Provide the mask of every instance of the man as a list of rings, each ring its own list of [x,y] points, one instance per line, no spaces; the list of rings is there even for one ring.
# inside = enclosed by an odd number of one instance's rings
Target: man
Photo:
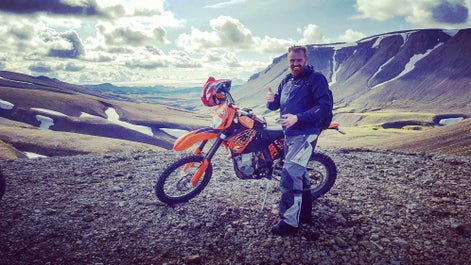
[[[312,66],[307,65],[307,49],[303,46],[293,46],[288,49],[288,62],[291,73],[284,78],[279,85],[276,94],[270,87],[266,96],[267,106],[270,110],[280,109],[281,124],[285,135],[285,159],[281,179],[281,199],[279,205],[279,212],[281,219],[277,225],[272,228],[272,233],[276,235],[289,235],[297,232],[300,222],[311,223],[312,201],[309,180],[306,170],[307,164],[315,146],[322,127],[322,120],[332,112],[333,101],[326,78],[322,74],[315,72]]]

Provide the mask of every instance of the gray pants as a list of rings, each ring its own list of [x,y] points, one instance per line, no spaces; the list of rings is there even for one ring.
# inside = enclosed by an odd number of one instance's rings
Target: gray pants
[[[284,222],[294,227],[298,228],[302,201],[302,190],[310,190],[310,181],[307,174],[306,169],[307,164],[314,149],[318,135],[314,134],[310,135],[285,136],[285,156],[284,165],[282,170],[280,188],[281,186],[281,199],[279,205],[279,211]]]

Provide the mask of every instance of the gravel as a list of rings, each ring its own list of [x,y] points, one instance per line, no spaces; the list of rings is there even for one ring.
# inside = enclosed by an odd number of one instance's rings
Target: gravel
[[[303,225],[297,235],[285,237],[271,236],[270,229],[277,221],[278,182],[271,180],[240,180],[236,178],[230,162],[220,153],[214,160],[214,175],[207,188],[198,196],[188,203],[171,206],[159,202],[154,193],[155,181],[164,167],[182,155],[171,152],[139,152],[30,159],[0,160],[0,167],[6,177],[7,190],[0,204],[0,264],[253,264],[470,264],[471,254],[471,162],[469,157],[444,156],[361,149],[327,149],[322,150],[334,159],[338,167],[339,175],[335,186],[328,194],[315,201],[313,208],[314,222],[310,225]],[[263,209],[262,203],[267,189],[268,199]]]

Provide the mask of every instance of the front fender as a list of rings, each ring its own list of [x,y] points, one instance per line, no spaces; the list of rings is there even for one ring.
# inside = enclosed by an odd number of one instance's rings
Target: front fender
[[[206,140],[210,140],[216,138],[218,135],[219,131],[214,129],[210,127],[207,127],[192,131],[182,136],[175,141],[173,148],[173,150],[178,151],[182,151],[187,149],[191,147],[196,143]]]

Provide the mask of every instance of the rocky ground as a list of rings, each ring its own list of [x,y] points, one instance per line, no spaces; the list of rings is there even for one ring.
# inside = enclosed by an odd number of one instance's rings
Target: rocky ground
[[[297,235],[285,237],[272,236],[269,231],[277,220],[276,206],[279,194],[277,183],[273,181],[265,209],[261,207],[267,180],[251,181],[235,179],[230,163],[220,156],[216,160],[213,179],[203,193],[188,203],[170,207],[158,201],[153,190],[156,179],[165,166],[180,155],[169,152],[141,152],[32,159],[0,160],[0,166],[7,179],[7,190],[0,204],[0,264],[397,264],[471,264],[471,162],[469,157],[438,156],[357,149],[326,149],[325,153],[329,154],[337,164],[339,172],[338,180],[331,192],[314,203],[313,210],[315,221],[311,226],[302,226]]]

